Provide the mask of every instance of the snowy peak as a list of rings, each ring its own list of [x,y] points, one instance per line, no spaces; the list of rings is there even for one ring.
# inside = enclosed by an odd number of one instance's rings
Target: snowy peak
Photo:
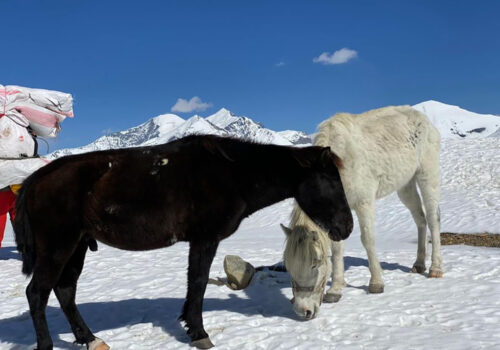
[[[196,115],[186,120],[174,114],[165,114],[157,116],[142,124],[124,131],[116,132],[102,137],[90,144],[79,148],[73,149],[57,150],[48,157],[55,158],[65,155],[115,148],[123,148],[161,144],[193,134],[207,134],[223,136],[229,136],[247,140],[251,140],[261,143],[270,143],[282,145],[302,145],[311,143],[311,139],[303,133],[295,131],[287,131],[283,134],[265,128],[260,124],[247,117],[237,116],[225,108],[222,108],[214,114],[206,118]]]
[[[312,137],[303,132],[300,132],[292,130],[284,130],[286,131],[281,131],[277,133],[282,137],[286,139],[290,142],[295,145],[307,145],[312,143]]]
[[[223,128],[239,119],[239,117],[235,116],[232,112],[222,107],[219,111],[212,115],[206,118],[208,121],[218,126]]]
[[[174,114],[164,114],[153,118],[152,121],[158,126],[160,133],[161,134],[166,133],[179,126],[183,123],[185,122],[185,120],[178,116]]]
[[[447,104],[432,100],[430,100],[414,105],[413,108],[425,114],[439,131],[443,138],[479,138],[493,136],[500,128],[500,117],[489,114],[480,114],[468,111],[457,106]]]

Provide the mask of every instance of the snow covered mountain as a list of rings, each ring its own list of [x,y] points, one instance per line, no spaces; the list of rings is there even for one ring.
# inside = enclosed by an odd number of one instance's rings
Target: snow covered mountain
[[[101,137],[92,143],[79,148],[58,150],[52,153],[48,157],[53,159],[66,155],[113,148],[121,148],[161,144],[192,134],[209,134],[225,136],[231,136],[263,143],[270,143],[282,145],[304,145],[312,143],[311,136],[299,131],[288,130],[277,132],[266,128],[262,125],[245,116],[237,116],[227,109],[223,108],[206,118],[196,115],[186,120],[174,114],[166,114],[155,117],[140,125],[124,131],[117,132]],[[458,139],[467,138],[500,137],[500,116],[479,114],[452,105],[448,105],[437,101],[430,100],[412,106],[427,115],[431,121],[440,131],[442,138],[454,138]]]
[[[164,114],[151,119],[145,123],[127,130],[113,133],[99,138],[91,144],[79,148],[56,150],[47,157],[54,159],[66,155],[115,148],[122,148],[161,144],[192,134],[210,134],[224,136],[231,136],[263,143],[270,143],[282,145],[301,145],[311,143],[311,138],[302,132],[289,130],[281,132],[276,132],[266,128],[262,125],[245,116],[236,116],[224,107],[214,114],[206,118],[196,115],[186,120],[174,114]]]
[[[427,115],[436,128],[440,131],[442,138],[479,138],[491,136],[500,135],[500,117],[488,114],[480,114],[468,111],[457,106],[445,104],[434,100],[430,100],[411,106],[415,109]]]

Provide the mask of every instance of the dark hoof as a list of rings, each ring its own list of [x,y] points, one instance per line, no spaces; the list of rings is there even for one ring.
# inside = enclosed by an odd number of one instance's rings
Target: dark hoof
[[[384,285],[382,284],[370,284],[368,289],[370,294],[379,294],[384,292]]]
[[[426,269],[425,265],[414,265],[412,268],[411,272],[413,273],[417,273],[421,274],[425,273]]]
[[[209,338],[209,337],[201,339],[198,340],[192,341],[191,345],[199,349],[208,349],[214,347],[214,345]]]
[[[443,276],[443,272],[440,270],[430,270],[429,273],[428,277],[431,278],[442,278]]]
[[[336,303],[341,299],[342,295],[343,294],[333,294],[335,293],[328,294],[328,293],[323,296],[323,302],[326,303]]]

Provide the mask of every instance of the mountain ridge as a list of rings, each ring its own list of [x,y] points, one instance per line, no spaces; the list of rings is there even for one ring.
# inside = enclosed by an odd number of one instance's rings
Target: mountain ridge
[[[275,131],[266,128],[261,124],[245,116],[238,116],[225,108],[221,108],[215,113],[205,118],[195,115],[185,120],[177,115],[169,113],[153,117],[144,123],[126,130],[110,133],[85,146],[77,148],[57,150],[46,156],[52,159],[67,155],[114,148],[122,148],[154,145],[164,143],[192,134],[210,134],[222,136],[230,136],[265,143],[300,146],[312,144],[312,136],[300,131],[291,130]],[[443,138],[473,138],[490,136],[495,137],[500,137],[500,117],[494,115],[474,113],[453,105],[449,105],[435,100],[429,100],[417,104],[412,107],[427,115],[431,121],[440,132]]]

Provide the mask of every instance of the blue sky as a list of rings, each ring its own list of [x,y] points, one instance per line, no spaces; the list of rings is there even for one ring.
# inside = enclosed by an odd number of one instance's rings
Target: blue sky
[[[500,114],[500,1],[192,1],[2,0],[0,6],[2,17],[2,47],[0,57],[0,84],[25,86],[58,90],[74,94],[75,118],[66,120],[56,143],[50,149],[80,146],[89,143],[107,132],[122,130],[140,124],[157,115],[170,112],[180,97],[188,101],[197,96],[203,110],[177,114],[185,119],[196,113],[206,117],[224,106],[238,115],[245,115],[275,130],[293,129],[313,132],[320,121],[341,110],[356,113],[386,105],[413,104],[432,99],[459,106],[480,113]]]

